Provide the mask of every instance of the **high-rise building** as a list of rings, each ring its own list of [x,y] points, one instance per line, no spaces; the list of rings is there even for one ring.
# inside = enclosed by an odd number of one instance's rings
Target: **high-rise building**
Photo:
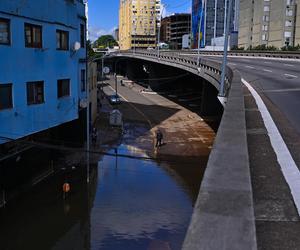
[[[119,28],[115,28],[114,32],[114,36],[113,34],[115,40],[118,42],[119,40]]]
[[[140,48],[155,47],[157,39],[157,26],[159,22],[160,18],[160,0],[120,0],[119,17],[119,45],[121,50],[125,50],[133,48]]]
[[[213,38],[221,37],[225,35],[225,30],[227,17],[227,13],[229,5],[229,0],[192,0],[192,27],[193,47],[196,48],[198,47],[199,30],[200,27],[200,36],[201,38],[200,43],[200,47],[203,47],[213,45]],[[239,7],[239,0],[232,0],[233,3],[230,18],[230,34],[238,31]],[[201,25],[199,28],[199,24]]]
[[[176,13],[164,18],[163,18],[161,23],[162,23],[160,31],[161,31],[161,37],[160,41],[163,42],[168,43],[172,48],[177,49],[181,49],[182,47],[182,41],[183,35],[190,34],[191,20],[191,15],[187,13]]]
[[[243,18],[240,19],[239,26],[239,46],[245,48],[254,47],[259,45],[274,46],[280,48],[284,46],[294,46],[300,43],[300,11],[296,9],[300,5],[300,0],[258,0],[254,1],[244,0],[240,0],[240,14]]]

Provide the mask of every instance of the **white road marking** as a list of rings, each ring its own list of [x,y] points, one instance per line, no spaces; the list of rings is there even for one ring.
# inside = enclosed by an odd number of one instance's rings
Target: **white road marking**
[[[288,64],[283,64],[284,66],[293,67],[296,65]]]
[[[245,66],[245,67],[250,69],[254,69],[254,67],[252,66],[247,66],[249,65]]]
[[[265,64],[272,64],[272,62],[268,61],[264,61]]]
[[[268,72],[272,72],[272,70],[264,69],[263,70],[263,71]]]
[[[227,64],[232,65],[234,66],[238,64],[229,62],[229,63]]]
[[[298,78],[299,77],[294,75],[288,74],[284,74],[285,76],[294,78]]]
[[[246,80],[242,79],[243,84],[248,88],[255,100],[259,110],[261,114],[271,142],[271,144],[277,157],[278,162],[280,166],[286,181],[290,187],[291,193],[299,215],[300,215],[300,174],[299,170],[290,153],[285,143],[268,110],[263,101],[259,95],[254,89]]]
[[[270,93],[275,92],[275,93],[277,92],[281,92],[279,93],[286,92],[296,92],[300,91],[300,88],[289,88],[285,89],[281,89],[269,90],[264,90],[261,92],[272,92]]]

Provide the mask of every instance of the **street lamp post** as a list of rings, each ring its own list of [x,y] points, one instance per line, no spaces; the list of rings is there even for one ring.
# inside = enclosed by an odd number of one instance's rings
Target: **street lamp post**
[[[158,41],[157,48],[157,55],[159,59],[160,53],[160,37],[161,29],[162,15],[165,8],[165,5],[162,4],[162,6],[161,4],[162,8],[160,14],[159,20],[158,35],[158,39],[157,43]]]
[[[225,105],[226,101],[225,89],[225,78],[227,61],[228,43],[229,32],[230,26],[230,19],[232,7],[232,0],[229,0],[228,15],[227,14],[226,27],[224,41],[224,51],[222,67],[221,80],[220,88],[218,97],[222,104]]]
[[[199,18],[198,33],[198,44],[197,59],[197,63],[199,67],[200,61],[200,54],[201,38],[201,30],[202,22],[203,8],[201,11],[201,14]],[[202,6],[201,6],[202,8],[204,7]]]
[[[117,93],[118,89],[118,88],[117,84],[118,86],[117,81],[117,63],[120,61],[126,59],[124,58],[118,58],[117,60],[116,58],[115,64],[115,68],[114,66],[115,70],[115,88],[116,96],[118,92]]]
[[[216,43],[217,27],[217,14],[218,0],[215,0],[215,4],[214,19],[214,40],[213,45],[215,48]]]
[[[118,92],[117,87],[117,74],[115,71],[115,94],[117,95]]]

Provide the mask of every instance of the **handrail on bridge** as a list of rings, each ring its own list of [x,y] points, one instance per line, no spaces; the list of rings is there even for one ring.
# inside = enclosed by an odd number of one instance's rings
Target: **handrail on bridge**
[[[140,59],[145,60],[149,59],[153,61],[158,63],[162,63],[173,66],[180,66],[184,69],[189,71],[212,82],[213,85],[218,89],[219,89],[221,78],[221,62],[217,62],[201,58],[199,62],[196,58],[188,56],[181,55],[176,51],[171,53],[170,51],[161,53],[158,55],[156,51],[146,50],[138,50],[134,53],[130,50],[126,51],[123,51],[111,53],[110,55],[131,57]],[[227,67],[225,77],[225,94],[227,97],[230,88],[230,84],[233,76],[232,71],[229,67]]]

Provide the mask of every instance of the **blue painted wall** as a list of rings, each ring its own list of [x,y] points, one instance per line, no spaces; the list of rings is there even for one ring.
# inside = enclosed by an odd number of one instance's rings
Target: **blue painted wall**
[[[85,97],[86,93],[81,91],[80,85],[81,81],[81,69],[85,69],[85,63],[83,62],[86,56],[86,51],[84,47],[74,53],[71,48],[75,42],[80,40],[80,24],[85,24],[85,6],[78,0],[44,0],[40,1],[34,0],[0,0],[0,17],[10,19],[11,39],[11,45],[0,45],[0,84],[13,83],[13,109],[0,110],[0,136],[16,139],[71,121],[78,118],[79,106],[78,104],[80,99]],[[24,22],[43,26],[42,36],[43,44],[42,49],[30,48],[25,48],[24,27]],[[26,83],[31,81],[44,81],[44,103],[36,105],[27,105]],[[69,51],[61,51],[56,49],[56,29],[69,31]],[[58,99],[57,96],[57,79],[70,79],[70,96]],[[6,141],[0,139],[0,144]]]

